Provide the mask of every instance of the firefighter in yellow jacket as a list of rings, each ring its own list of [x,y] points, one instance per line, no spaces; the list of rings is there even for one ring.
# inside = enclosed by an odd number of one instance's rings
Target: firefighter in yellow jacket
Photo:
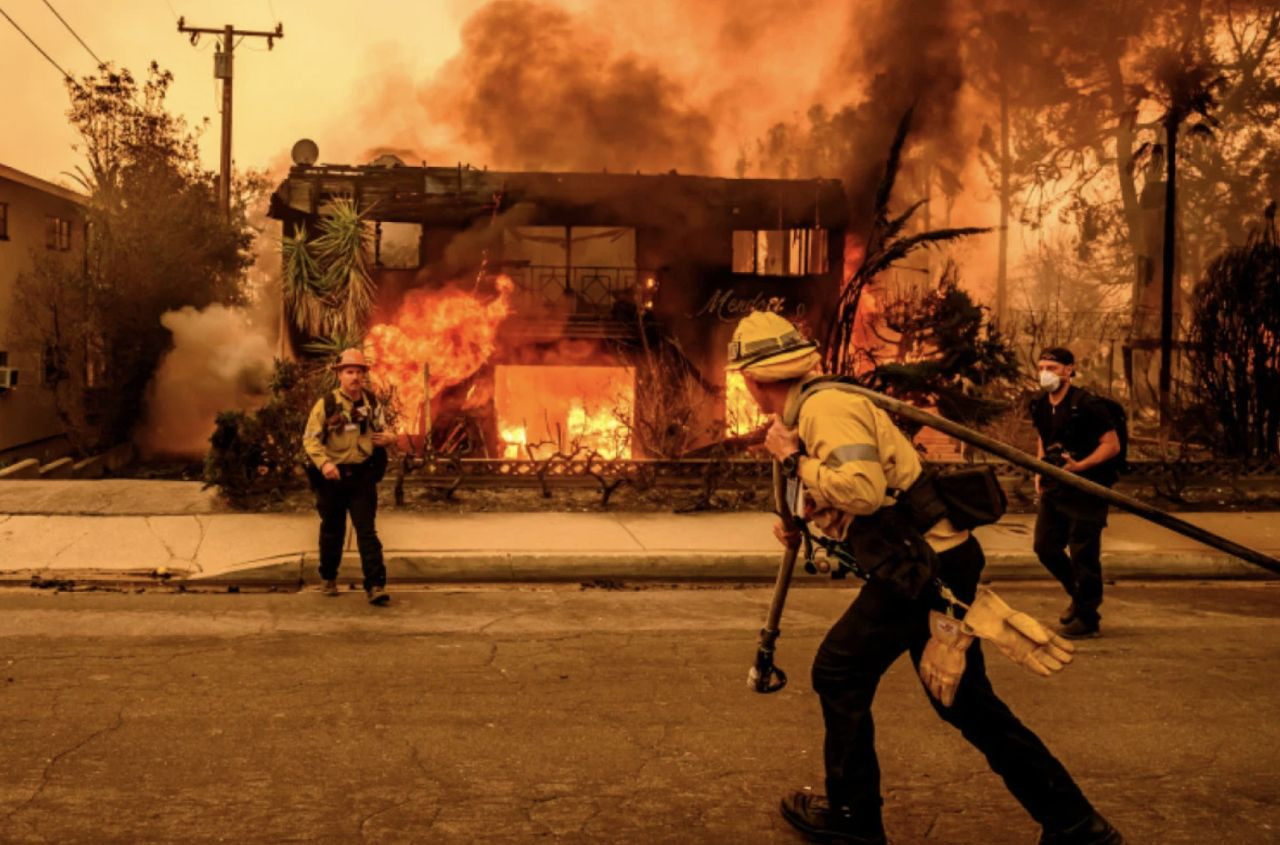
[[[320,573],[326,595],[339,596],[336,579],[343,549],[348,513],[355,529],[363,573],[363,584],[370,604],[381,605],[389,601],[381,544],[376,532],[377,484],[385,471],[387,460],[386,447],[395,443],[395,434],[383,430],[383,411],[375,396],[365,386],[368,368],[360,349],[345,349],[334,366],[340,386],[316,402],[308,418],[303,435],[303,445],[310,462],[307,468],[321,519],[319,537]]]
[[[817,348],[782,316],[756,311],[739,322],[729,347],[728,368],[743,373],[748,390],[764,412],[776,415],[765,446],[811,503],[809,522],[844,543],[871,574],[852,603],[822,641],[812,668],[812,684],[820,699],[824,721],[825,796],[800,791],[783,798],[781,810],[787,821],[812,840],[877,845],[886,841],[881,818],[880,772],[874,745],[871,705],[880,678],[905,651],[917,666],[936,712],[982,752],[1019,802],[1042,827],[1041,845],[1118,845],[1124,840],[1090,804],[1064,767],[996,695],[986,675],[982,651],[972,637],[986,638],[1028,669],[1044,674],[1070,660],[1069,646],[994,598],[985,602],[981,621],[976,603],[963,624],[938,612],[947,606],[940,593],[942,583],[964,603],[973,605],[985,556],[975,537],[952,526],[913,445],[884,412],[863,397],[835,389],[813,389],[821,374]],[[1037,627],[1037,641],[1019,636],[1017,625]],[[776,531],[785,544],[799,541],[779,526]]]

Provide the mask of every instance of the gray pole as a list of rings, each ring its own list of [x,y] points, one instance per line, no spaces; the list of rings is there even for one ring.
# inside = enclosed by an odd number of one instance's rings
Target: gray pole
[[[911,405],[863,387],[842,383],[841,389],[861,395],[885,411],[933,428],[1006,460],[1020,467],[1050,478],[1075,489],[1092,495],[1126,511],[1272,572],[1280,574],[1280,560],[1234,542],[1130,497],[1035,458],[1026,453],[955,422],[917,408]]]
[[[218,201],[227,220],[231,218],[230,188],[232,155],[232,89],[234,40],[235,36],[266,38],[269,50],[273,48],[274,40],[283,37],[283,26],[278,23],[274,31],[251,31],[239,30],[228,24],[219,29],[187,26],[183,17],[178,19],[178,31],[190,35],[193,46],[201,34],[221,35],[223,40],[221,59],[215,58],[215,78],[222,79],[222,108],[220,166],[218,190]]]
[[[222,98],[221,149],[221,156],[219,186],[219,201],[225,216],[229,221],[231,215],[230,196],[232,131],[233,52],[234,48],[233,37],[234,31],[232,25],[226,25],[224,29],[223,48]]]

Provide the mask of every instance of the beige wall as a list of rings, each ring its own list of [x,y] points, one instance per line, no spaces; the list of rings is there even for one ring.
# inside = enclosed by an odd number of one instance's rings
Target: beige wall
[[[18,389],[0,392],[0,453],[64,433],[54,411],[53,391],[43,384],[42,349],[19,339],[14,293],[18,278],[33,269],[33,256],[51,254],[75,267],[83,267],[86,234],[83,207],[70,192],[0,165],[0,203],[7,204],[7,239],[0,239],[0,349],[8,353],[8,366],[20,368],[20,379]],[[50,215],[71,221],[70,250],[50,250],[46,244],[47,219]]]

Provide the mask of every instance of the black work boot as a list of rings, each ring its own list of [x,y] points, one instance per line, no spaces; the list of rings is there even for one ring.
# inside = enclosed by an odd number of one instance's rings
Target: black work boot
[[[825,796],[798,791],[782,799],[781,812],[785,820],[812,841],[820,842],[843,843],[850,845],[886,845],[886,840],[879,812],[857,813],[847,805],[832,807]]]
[[[1081,639],[1092,638],[1100,636],[1100,621],[1095,618],[1090,620],[1078,615],[1058,630],[1060,635],[1069,639]]]
[[[1068,828],[1056,831],[1044,830],[1039,840],[1040,845],[1123,845],[1124,841],[1123,836],[1100,815],[1096,811],[1080,822]]]
[[[1075,619],[1076,615],[1076,609],[1074,601],[1071,601],[1064,609],[1058,618],[1061,625],[1067,625]]]

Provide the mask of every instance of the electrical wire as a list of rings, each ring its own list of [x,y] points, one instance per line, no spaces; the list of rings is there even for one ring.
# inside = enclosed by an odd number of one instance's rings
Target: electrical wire
[[[43,0],[44,3],[54,15],[63,25],[76,39],[87,52],[92,56],[100,67],[105,64],[60,14],[48,0]]]
[[[73,77],[68,73],[23,30],[1,7],[0,12],[19,33],[52,65],[61,73],[64,79],[74,83]]]

